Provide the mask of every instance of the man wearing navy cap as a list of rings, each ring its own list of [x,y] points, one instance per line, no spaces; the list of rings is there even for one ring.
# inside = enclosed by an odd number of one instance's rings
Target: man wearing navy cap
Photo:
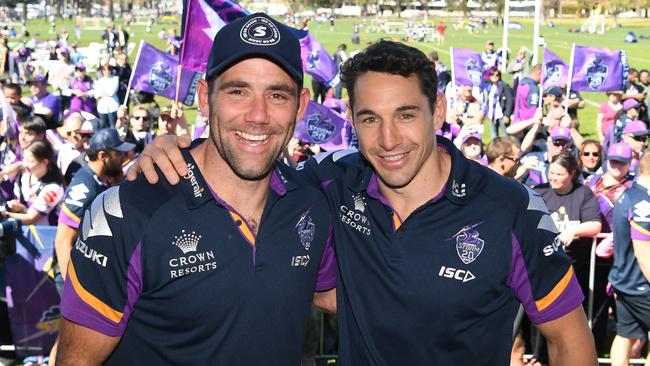
[[[331,247],[332,222],[325,198],[318,186],[300,181],[293,170],[276,164],[276,160],[292,136],[296,121],[302,117],[309,99],[309,91],[302,88],[303,78],[299,42],[290,29],[264,14],[258,13],[237,20],[223,27],[215,37],[204,79],[198,85],[199,105],[210,121],[210,138],[191,149],[182,150],[188,172],[178,188],[164,182],[151,186],[143,179],[110,188],[100,195],[85,212],[78,240],[71,252],[61,309],[64,318],[57,362],[63,365],[261,365],[299,365],[306,322],[316,291],[329,291],[335,286],[335,264]]]
[[[336,215],[335,229],[338,270],[339,365],[505,365],[509,362],[513,336],[512,326],[520,301],[531,319],[548,339],[551,362],[557,365],[596,365],[594,346],[581,305],[583,298],[569,260],[557,238],[557,231],[541,197],[515,182],[464,158],[448,139],[434,135],[445,119],[445,100],[437,94],[434,65],[418,50],[399,43],[382,40],[345,62],[341,72],[350,97],[349,113],[359,139],[361,154],[353,151],[330,152],[307,161],[300,170],[321,184]],[[159,160],[170,166],[157,150]]]

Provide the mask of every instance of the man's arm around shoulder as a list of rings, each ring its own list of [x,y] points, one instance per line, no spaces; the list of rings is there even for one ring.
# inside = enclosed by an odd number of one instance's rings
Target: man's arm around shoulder
[[[545,323],[539,324],[538,328],[547,340],[550,366],[572,366],[576,365],[587,366],[594,366],[598,364],[593,337],[587,323],[585,315],[582,306],[575,307],[575,309],[561,317]]]
[[[111,354],[119,342],[120,337],[111,337],[74,323],[63,318],[62,328],[59,337],[58,350],[56,360],[56,365],[73,366],[88,366],[101,365]]]

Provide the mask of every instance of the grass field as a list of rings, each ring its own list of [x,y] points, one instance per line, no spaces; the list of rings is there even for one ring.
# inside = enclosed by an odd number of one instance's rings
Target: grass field
[[[631,67],[639,69],[650,68],[650,40],[641,40],[636,44],[622,43],[626,32],[633,31],[638,35],[650,35],[650,22],[642,20],[628,20],[620,22],[621,27],[609,30],[604,35],[568,33],[570,28],[579,28],[583,19],[568,19],[554,20],[557,25],[553,28],[542,26],[540,32],[550,48],[568,63],[572,43],[587,46],[606,47],[612,49],[622,49],[627,51]],[[330,32],[329,23],[310,22],[309,29],[326,49],[332,54],[340,43],[348,44],[348,53],[356,49],[363,48],[365,44],[384,38],[398,40],[402,35],[366,32],[367,28],[361,27],[361,42],[359,46],[352,45],[350,41],[352,34],[354,23],[371,25],[372,19],[337,19],[335,30]],[[429,22],[434,23],[442,20],[447,26],[446,44],[440,46],[433,43],[412,42],[411,45],[420,49],[425,53],[434,50],[438,51],[442,62],[449,66],[449,47],[456,47],[482,50],[487,40],[494,40],[498,49],[502,41],[502,27],[492,27],[470,34],[465,30],[455,30],[451,27],[453,19],[445,19],[429,18]],[[594,137],[595,121],[598,107],[606,98],[603,93],[582,93],[586,103],[585,109],[579,112],[582,134]],[[522,30],[511,30],[509,34],[509,48],[515,52],[522,46],[532,48],[533,25],[531,19],[511,19],[523,23]],[[138,43],[142,39],[164,49],[166,43],[156,36],[161,29],[168,29],[174,25],[166,24],[155,24],[151,33],[145,33],[145,25],[134,25],[130,27],[131,41]],[[42,20],[28,21],[28,29],[40,40],[48,39],[49,22]],[[100,42],[101,30],[83,30],[79,45],[83,47],[91,42]],[[69,21],[59,22],[57,29],[65,27],[71,32],[73,24]],[[187,115],[189,122],[193,121],[196,108],[189,108]],[[310,77],[306,75],[305,85],[310,86]],[[130,56],[131,64],[135,55],[135,50]],[[160,100],[161,105],[167,104],[167,100]],[[115,24],[121,24],[119,19]],[[177,23],[176,28],[181,28]]]

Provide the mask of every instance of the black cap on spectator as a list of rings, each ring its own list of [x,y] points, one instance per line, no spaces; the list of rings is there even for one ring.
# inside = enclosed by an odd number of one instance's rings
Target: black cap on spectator
[[[217,76],[226,69],[242,59],[254,57],[260,57],[268,59],[284,69],[297,83],[301,88],[303,81],[301,51],[298,39],[290,28],[280,23],[263,13],[256,13],[236,20],[224,26],[215,36],[208,61],[205,77],[209,80]]]

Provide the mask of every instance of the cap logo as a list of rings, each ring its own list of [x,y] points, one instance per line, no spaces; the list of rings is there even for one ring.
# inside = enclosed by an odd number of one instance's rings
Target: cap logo
[[[264,17],[255,17],[247,22],[241,29],[240,37],[245,42],[253,45],[266,46],[270,46],[279,43],[280,39],[280,32],[274,23],[270,20]]]

